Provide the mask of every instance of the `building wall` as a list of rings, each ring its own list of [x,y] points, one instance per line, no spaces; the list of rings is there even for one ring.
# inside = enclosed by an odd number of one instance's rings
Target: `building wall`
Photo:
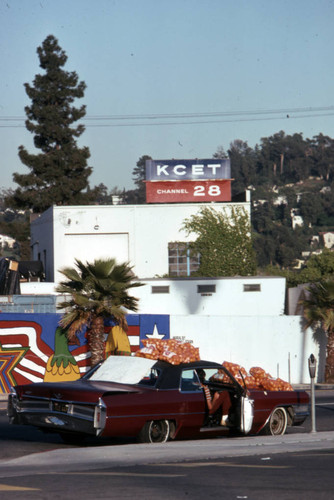
[[[51,207],[39,217],[35,218],[30,224],[31,232],[31,260],[40,260],[42,261],[47,281],[54,281],[54,249],[55,251],[54,242],[53,219],[54,212],[53,211],[53,207]]]
[[[58,270],[67,266],[73,266],[76,257],[84,261],[91,261],[97,258],[114,257],[120,262],[128,261],[133,268],[135,274],[141,278],[168,275],[168,243],[176,241],[192,241],[196,235],[187,235],[181,229],[184,220],[197,213],[203,205],[221,209],[225,209],[229,213],[234,206],[243,207],[250,216],[250,201],[242,203],[191,204],[122,205],[110,206],[82,206],[52,207],[31,223],[31,243],[33,251],[33,259],[38,261],[38,255],[46,257],[45,266],[46,280],[58,282],[62,278]]]
[[[284,314],[285,304],[286,280],[282,277],[271,277],[255,276],[253,277],[215,278],[165,279],[157,279],[139,280],[144,286],[133,289],[133,294],[139,298],[139,312],[144,314],[156,313],[154,314],[190,315],[253,316],[278,316]],[[200,292],[198,287],[216,287],[214,292]],[[166,293],[158,292],[161,290]]]
[[[218,362],[229,361],[239,364],[248,370],[254,366],[259,366],[271,374],[274,378],[278,377],[295,384],[310,382],[308,367],[308,358],[313,353],[318,361],[316,382],[323,382],[324,375],[326,348],[326,337],[323,331],[315,337],[311,329],[304,330],[301,316],[217,316],[204,316],[198,315],[176,316],[172,315],[170,319],[170,337],[185,341],[189,341],[199,348],[201,358]]]
[[[170,320],[169,336],[173,338],[191,342],[200,349],[201,358],[219,362],[228,361],[236,362],[248,369],[254,366],[261,366],[274,377],[278,376],[292,383],[308,383],[309,379],[307,360],[312,353],[316,356],[318,363],[318,382],[323,381],[326,350],[326,334],[322,331],[314,332],[310,329],[305,330],[302,316],[294,315],[290,316],[284,315],[285,297],[285,278],[264,276],[210,279],[154,279],[140,280],[144,285],[133,290],[134,295],[139,298],[138,314],[133,316],[167,316]],[[26,296],[23,311],[40,311],[38,304],[40,297]],[[145,338],[146,334],[152,335],[152,330],[157,338],[166,338],[166,331],[157,323],[156,328],[142,329],[141,338]],[[216,285],[216,292],[204,295],[197,292],[197,285]],[[21,293],[32,293],[32,285],[36,293],[38,287],[45,283],[23,283]],[[244,292],[244,285],[260,285],[260,291]],[[169,287],[169,293],[152,293],[152,287]],[[14,304],[2,304],[3,312],[17,311]],[[53,298],[53,304],[57,303],[61,297],[49,296]]]
[[[285,305],[286,281],[284,277],[255,276],[251,277],[217,278],[153,279],[138,280],[143,286],[132,289],[131,293],[139,299],[138,306],[138,313],[147,314],[195,315],[248,316],[278,316],[284,314]],[[31,296],[26,298],[25,302],[29,304],[35,304],[35,309],[43,296],[48,295],[52,297],[55,293],[55,283],[39,282],[21,283],[21,296],[16,296],[16,301],[23,300],[25,296]],[[215,286],[215,292],[203,293],[198,291],[198,286]],[[256,291],[244,291],[251,287],[256,287]],[[161,289],[166,293],[161,293]],[[296,314],[294,310],[291,314]]]

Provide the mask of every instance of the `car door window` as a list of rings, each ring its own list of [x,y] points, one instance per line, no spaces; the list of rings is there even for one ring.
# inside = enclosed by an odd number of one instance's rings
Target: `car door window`
[[[182,371],[181,378],[181,386],[180,388],[181,392],[201,392],[202,390],[196,371],[192,369],[186,369]]]

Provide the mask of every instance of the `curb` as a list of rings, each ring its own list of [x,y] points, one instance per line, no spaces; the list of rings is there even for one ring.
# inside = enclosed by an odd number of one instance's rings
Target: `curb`
[[[319,383],[316,383],[314,384],[315,390],[334,390],[334,384]],[[301,390],[310,391],[311,389],[311,384],[292,384],[293,389],[296,390]]]

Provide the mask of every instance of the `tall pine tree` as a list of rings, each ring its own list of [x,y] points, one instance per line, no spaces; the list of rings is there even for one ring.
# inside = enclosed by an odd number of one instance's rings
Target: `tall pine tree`
[[[73,105],[74,100],[83,97],[86,86],[84,82],[78,82],[78,75],[74,72],[67,72],[62,69],[67,60],[67,56],[58,44],[58,40],[50,34],[37,49],[41,67],[46,73],[36,75],[32,86],[25,82],[25,90],[31,101],[31,105],[25,108],[27,118],[26,123],[27,130],[34,134],[34,144],[37,149],[41,150],[41,154],[30,154],[23,146],[19,146],[19,156],[23,164],[30,168],[30,173],[26,174],[13,173],[13,180],[20,186],[14,192],[9,202],[17,208],[31,209],[38,214],[54,204],[61,205],[89,203],[89,195],[83,191],[89,188],[88,178],[93,170],[86,164],[90,154],[88,147],[79,148],[76,143],[76,139],[86,130],[82,124],[72,127],[71,125],[85,116],[85,106],[76,109]]]

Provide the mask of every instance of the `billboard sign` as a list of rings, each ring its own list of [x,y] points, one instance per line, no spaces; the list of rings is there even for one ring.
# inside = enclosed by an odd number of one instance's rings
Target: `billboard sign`
[[[226,202],[231,200],[231,180],[201,180],[195,181],[187,180],[181,181],[162,181],[146,182],[146,199],[147,203],[168,203],[201,202]]]
[[[210,159],[174,160],[146,160],[146,181],[182,181],[191,180],[230,179],[231,177],[230,159]]]

